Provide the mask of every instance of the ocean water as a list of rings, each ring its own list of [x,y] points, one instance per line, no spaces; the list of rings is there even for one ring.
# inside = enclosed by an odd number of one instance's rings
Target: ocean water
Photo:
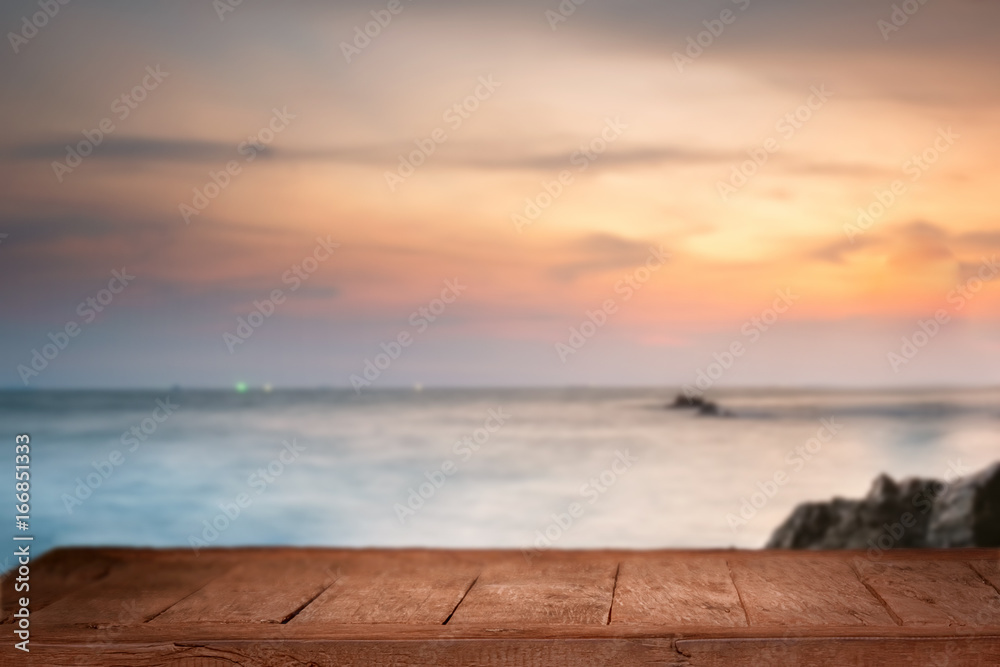
[[[8,442],[8,464],[13,468],[14,434],[31,434],[32,509],[30,530],[38,552],[59,545],[290,545],[480,547],[760,547],[799,501],[864,494],[877,473],[945,477],[977,470],[1000,457],[1000,390],[882,392],[729,390],[712,395],[732,416],[706,417],[663,407],[674,397],[671,389],[382,390],[357,396],[351,391],[41,391],[0,393],[0,431]]]

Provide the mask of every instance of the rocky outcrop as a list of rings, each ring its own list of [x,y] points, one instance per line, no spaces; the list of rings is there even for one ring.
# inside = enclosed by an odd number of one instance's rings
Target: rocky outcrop
[[[963,547],[1000,547],[1000,463],[996,463],[977,474],[947,482],[937,480],[912,478],[896,482],[884,474],[877,478],[866,496],[859,500],[836,498],[829,502],[812,502],[800,504],[789,517],[771,536],[766,548],[809,549],[865,549]]]
[[[946,547],[956,547],[971,546],[992,547],[1000,546],[1000,461],[977,474],[946,486],[934,501],[927,532],[927,546]]]
[[[683,393],[679,393],[675,398],[673,403],[666,406],[673,409],[694,408],[699,408],[705,404],[703,397],[693,396],[689,396]]]
[[[695,408],[698,415],[707,416],[732,416],[729,412],[724,410],[720,410],[719,406],[715,403],[698,396],[689,396],[683,393],[677,395],[673,403],[666,406],[670,409],[676,409]]]

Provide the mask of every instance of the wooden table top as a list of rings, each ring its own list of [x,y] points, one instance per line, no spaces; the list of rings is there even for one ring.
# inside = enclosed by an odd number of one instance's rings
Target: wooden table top
[[[1000,550],[900,550],[871,555],[865,552],[711,551],[546,551],[526,555],[518,551],[271,548],[191,550],[99,549],[57,549],[30,564],[30,654],[13,649],[14,578],[3,581],[1,664],[8,665],[652,665],[851,665],[1000,665]]]

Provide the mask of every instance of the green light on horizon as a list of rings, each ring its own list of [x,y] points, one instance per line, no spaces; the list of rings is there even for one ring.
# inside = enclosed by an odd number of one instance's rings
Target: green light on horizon
[[[236,393],[246,393],[248,389],[248,385],[244,382],[237,382],[235,386]]]

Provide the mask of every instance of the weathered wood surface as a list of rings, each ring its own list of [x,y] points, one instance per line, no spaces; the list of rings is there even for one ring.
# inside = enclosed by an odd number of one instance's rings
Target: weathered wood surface
[[[644,557],[626,558],[621,562],[611,613],[612,625],[647,623],[654,619],[665,624],[682,628],[693,626],[746,627],[748,622],[725,556],[719,554],[697,558],[686,555],[667,555],[660,558]]]
[[[458,606],[450,622],[457,625],[474,624],[508,627],[523,625],[557,625],[561,624],[604,625],[608,622],[611,601],[615,583],[617,563],[611,559],[597,557],[585,560],[571,560],[545,555],[532,560],[516,559],[486,566],[473,587]]]
[[[1000,665],[1000,550],[889,551],[872,560],[863,552],[699,551],[553,551],[524,555],[517,551],[287,549],[148,550],[110,549],[58,549],[31,563],[31,653],[14,650],[13,577],[3,580],[0,665],[648,665]]]
[[[892,615],[883,603],[870,593],[851,567],[849,562],[813,556],[808,552],[795,559],[743,559],[731,563],[734,583],[740,592],[750,625],[862,625],[891,626],[895,624]]]

